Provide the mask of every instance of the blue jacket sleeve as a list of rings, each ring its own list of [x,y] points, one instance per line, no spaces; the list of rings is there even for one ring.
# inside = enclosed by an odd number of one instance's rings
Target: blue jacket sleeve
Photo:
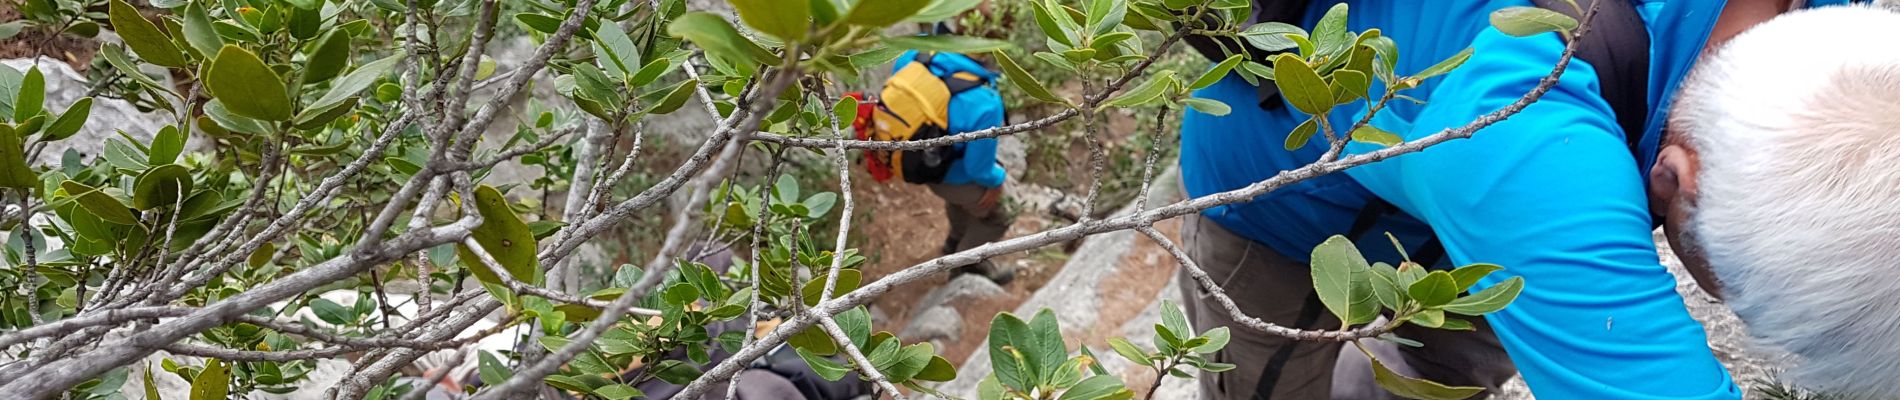
[[[958,95],[954,101],[964,103],[953,109],[962,110],[977,110],[970,118],[953,117],[950,129],[957,134],[1002,126],[1004,122],[1003,108],[1000,96],[993,88],[978,88]],[[1005,172],[996,160],[997,154],[998,138],[986,138],[964,143],[964,154],[955,167],[972,183],[988,188],[1000,187],[1006,179]]]
[[[1513,276],[1523,276],[1526,287],[1513,305],[1487,318],[1537,397],[1559,399],[1739,399],[1742,395],[1709,349],[1703,328],[1689,316],[1671,275],[1658,262],[1642,179],[1606,103],[1595,93],[1596,75],[1586,63],[1574,62],[1554,89],[1523,112],[1480,131],[1471,139],[1454,141],[1349,172],[1370,189],[1432,226],[1453,261],[1460,264],[1487,261],[1507,268],[1479,283],[1484,288]],[[1439,84],[1404,135],[1411,140],[1466,123],[1515,101],[1547,74],[1563,47],[1554,35],[1515,39],[1488,28],[1473,42],[1475,56]],[[1355,144],[1352,151],[1365,151],[1368,145]]]

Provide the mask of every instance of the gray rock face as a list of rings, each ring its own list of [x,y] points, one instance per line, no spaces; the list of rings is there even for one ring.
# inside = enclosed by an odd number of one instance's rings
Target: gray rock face
[[[33,162],[37,165],[57,165],[67,149],[74,150],[87,160],[103,152],[107,139],[118,137],[116,132],[120,131],[139,139],[149,139],[162,127],[174,121],[175,117],[158,110],[143,113],[126,101],[100,96],[95,96],[89,119],[73,137],[50,143]],[[23,72],[37,65],[44,78],[46,89],[45,109],[61,112],[81,98],[88,96],[89,85],[84,76],[63,62],[47,57],[33,59],[0,59],[0,63]]]
[[[955,338],[961,331],[961,315],[955,308],[946,306],[938,306],[927,309],[911,320],[909,324],[903,328],[899,336],[907,340],[926,341]]]
[[[927,309],[962,300],[1001,296],[1007,294],[1003,288],[986,278],[972,274],[960,274],[949,282],[934,289],[918,302],[918,307]]]

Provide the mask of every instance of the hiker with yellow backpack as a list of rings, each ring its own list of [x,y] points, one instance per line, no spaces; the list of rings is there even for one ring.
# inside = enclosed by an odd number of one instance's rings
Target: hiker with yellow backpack
[[[898,141],[924,140],[999,127],[1005,122],[1004,104],[993,82],[997,74],[969,56],[954,53],[910,51],[896,58],[893,76],[886,81],[883,90],[875,95],[849,94],[860,100],[859,118],[854,125],[860,140]],[[950,227],[942,247],[943,255],[967,250],[1002,238],[1014,218],[1000,208],[1006,174],[997,160],[997,138],[989,138],[918,150],[865,152],[866,164],[876,181],[885,182],[894,177],[906,183],[925,185],[943,200]],[[998,284],[1008,284],[1015,272],[986,259],[960,268],[958,272],[982,275]]]

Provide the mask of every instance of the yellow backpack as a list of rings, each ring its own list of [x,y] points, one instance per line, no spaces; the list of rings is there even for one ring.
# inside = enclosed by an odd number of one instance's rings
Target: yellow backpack
[[[875,100],[867,131],[869,140],[888,141],[928,140],[949,135],[950,100],[953,95],[984,85],[986,78],[967,72],[956,72],[940,77],[928,66],[937,55],[933,52],[919,52],[910,63],[900,69],[889,79]],[[940,183],[952,164],[963,155],[957,146],[940,146],[917,150],[893,151],[870,151],[866,154],[875,179],[882,181],[894,175],[909,183]]]

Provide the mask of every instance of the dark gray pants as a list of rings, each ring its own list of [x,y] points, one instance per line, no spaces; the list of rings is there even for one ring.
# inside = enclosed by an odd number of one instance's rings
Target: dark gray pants
[[[1200,380],[1202,399],[1396,399],[1375,384],[1368,360],[1356,349],[1342,349],[1343,342],[1298,342],[1261,333],[1236,323],[1219,303],[1182,270],[1180,279],[1187,312],[1197,331],[1225,325],[1232,331],[1232,342],[1211,357],[1213,361],[1235,364],[1237,369],[1221,373],[1203,373]],[[1248,315],[1279,325],[1303,329],[1339,329],[1340,321],[1327,312],[1314,293],[1309,267],[1279,254],[1265,246],[1234,234],[1197,214],[1185,217],[1182,233],[1188,253]],[[1466,318],[1475,324],[1477,332],[1436,330],[1409,325],[1397,328],[1396,335],[1424,343],[1425,347],[1411,348],[1377,340],[1364,341],[1380,360],[1399,373],[1451,385],[1487,387],[1492,393],[1515,374],[1515,368],[1483,318]]]
[[[983,196],[990,189],[974,184],[953,185],[941,184],[927,185],[933,193],[944,200],[949,227],[945,243],[954,242],[953,251],[964,251],[1002,238],[1013,220],[998,205],[985,208],[980,204]]]

